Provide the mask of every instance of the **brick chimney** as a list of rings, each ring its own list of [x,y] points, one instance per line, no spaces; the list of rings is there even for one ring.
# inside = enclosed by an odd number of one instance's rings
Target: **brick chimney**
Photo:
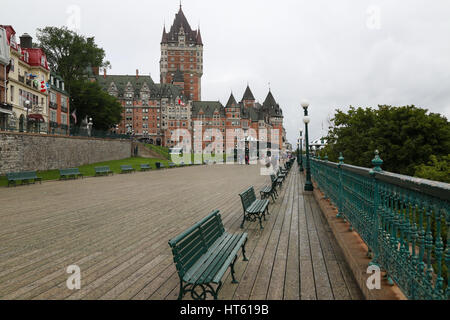
[[[136,69],[136,79],[139,79],[139,71],[140,70]]]
[[[106,68],[103,68],[104,73],[103,78],[104,76],[104,80],[105,78],[106,80],[107,72]]]

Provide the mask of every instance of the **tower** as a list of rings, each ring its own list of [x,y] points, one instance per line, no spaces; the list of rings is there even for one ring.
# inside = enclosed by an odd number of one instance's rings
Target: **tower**
[[[203,74],[203,45],[200,30],[192,30],[180,6],[179,10],[168,33],[164,25],[161,43],[160,76],[160,83],[174,83],[174,80],[177,80],[177,84],[180,84],[180,72],[184,79],[184,97],[190,100],[201,101],[201,78]],[[177,79],[174,78],[177,73]]]

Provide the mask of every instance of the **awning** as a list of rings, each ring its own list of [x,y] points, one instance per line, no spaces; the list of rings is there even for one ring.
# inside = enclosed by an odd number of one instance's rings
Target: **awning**
[[[28,114],[28,119],[34,120],[37,121],[45,122],[45,120],[41,114],[30,114],[29,116]]]
[[[9,115],[13,115],[13,112],[9,110],[1,108],[0,109],[0,113],[9,114]]]

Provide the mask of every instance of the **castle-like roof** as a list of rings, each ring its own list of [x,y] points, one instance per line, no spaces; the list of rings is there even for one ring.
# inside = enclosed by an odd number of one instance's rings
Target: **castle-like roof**
[[[105,77],[102,75],[96,77],[97,81],[104,91],[113,91],[117,93],[117,97],[122,97],[125,92],[132,91],[137,98],[139,96],[141,91],[148,91],[151,99],[168,98],[172,98],[181,97],[182,93],[181,94],[182,89],[177,86],[170,84],[155,84],[150,76],[139,75],[139,77],[128,75],[108,75]]]
[[[183,31],[185,36],[185,42],[189,44],[202,45],[202,40],[200,30],[193,30],[189,24],[184,14],[180,4],[180,9],[176,15],[173,23],[168,33],[166,31],[164,27],[161,43],[178,43],[178,39],[181,31]]]
[[[226,105],[226,107],[230,107],[237,106],[238,104],[235,99],[232,93],[231,93],[230,97]]]
[[[255,99],[249,86],[248,84],[247,87],[244,93],[244,95],[242,99],[242,101],[248,100],[253,101],[255,101]]]

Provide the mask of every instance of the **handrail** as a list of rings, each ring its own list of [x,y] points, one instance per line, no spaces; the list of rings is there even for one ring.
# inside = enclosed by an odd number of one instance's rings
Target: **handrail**
[[[350,231],[355,229],[369,248],[368,255],[373,258],[370,264],[378,266],[386,272],[388,281],[397,284],[408,299],[427,299],[450,300],[449,276],[450,268],[450,251],[449,247],[450,223],[450,184],[423,179],[382,171],[381,166],[383,162],[376,151],[372,169],[345,164],[341,154],[339,164],[315,158],[311,158],[311,174],[318,187],[339,211],[337,217],[342,218],[350,224]]]

